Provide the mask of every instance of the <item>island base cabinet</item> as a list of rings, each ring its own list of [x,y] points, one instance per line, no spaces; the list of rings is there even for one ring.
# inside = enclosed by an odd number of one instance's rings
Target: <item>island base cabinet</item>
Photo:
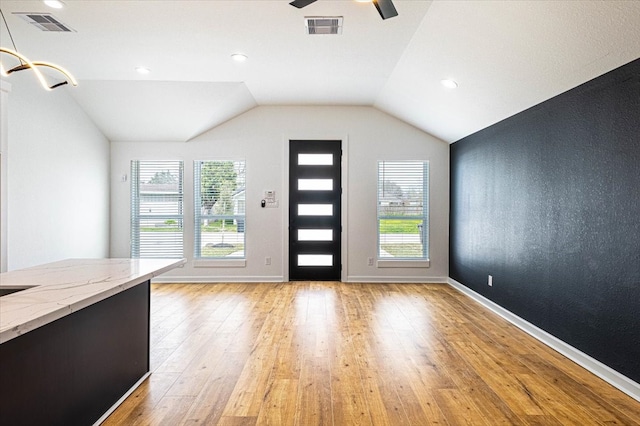
[[[92,425],[149,371],[149,343],[150,283],[148,281],[131,288],[8,341],[0,345],[0,423],[6,425]]]

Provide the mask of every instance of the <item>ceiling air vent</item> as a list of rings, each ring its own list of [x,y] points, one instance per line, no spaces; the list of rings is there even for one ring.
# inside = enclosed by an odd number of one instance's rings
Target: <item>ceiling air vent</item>
[[[305,25],[307,33],[312,35],[319,34],[331,35],[342,34],[343,17],[305,17]]]
[[[51,14],[47,13],[37,13],[15,12],[13,14],[17,15],[27,22],[45,32],[76,32],[72,28],[62,23]]]

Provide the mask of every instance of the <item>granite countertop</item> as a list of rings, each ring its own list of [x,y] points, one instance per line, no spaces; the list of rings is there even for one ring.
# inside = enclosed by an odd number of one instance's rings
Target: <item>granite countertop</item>
[[[0,274],[0,289],[31,287],[0,298],[0,344],[116,294],[168,271],[185,263],[185,259],[70,259],[29,268]]]

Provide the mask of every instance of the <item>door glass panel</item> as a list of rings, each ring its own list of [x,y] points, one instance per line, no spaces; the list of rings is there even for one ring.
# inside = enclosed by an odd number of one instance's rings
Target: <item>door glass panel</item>
[[[298,204],[298,216],[333,216],[333,204]]]
[[[298,156],[298,165],[333,165],[333,154],[303,154],[299,153]]]
[[[305,191],[309,190],[310,191],[329,191],[333,190],[333,179],[298,179],[298,190]]]
[[[333,229],[298,229],[298,241],[333,241]]]
[[[309,254],[299,254],[298,257],[298,266],[333,266],[333,255],[329,254],[328,255],[314,254],[313,255]]]

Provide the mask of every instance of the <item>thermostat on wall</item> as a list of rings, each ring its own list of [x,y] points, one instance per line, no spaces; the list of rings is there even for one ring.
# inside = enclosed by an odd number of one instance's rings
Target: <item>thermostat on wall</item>
[[[277,208],[278,206],[278,201],[276,198],[276,191],[272,190],[267,190],[265,191],[264,192],[264,197],[265,207],[270,208]]]

